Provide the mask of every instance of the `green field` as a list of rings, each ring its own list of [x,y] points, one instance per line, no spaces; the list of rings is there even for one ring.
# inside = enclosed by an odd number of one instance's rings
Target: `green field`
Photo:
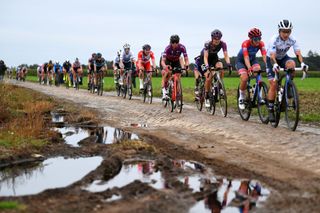
[[[320,78],[307,78],[303,81],[298,78],[294,80],[298,89],[300,97],[300,106],[301,120],[305,121],[320,122],[320,100],[319,96],[320,92],[320,85],[319,87]],[[236,94],[239,81],[239,77],[225,77],[224,79],[228,97],[228,104],[229,108],[236,109]],[[194,86],[194,77],[183,77],[182,81],[184,96],[184,100],[190,103],[194,101],[194,92],[193,94]],[[161,77],[153,77],[154,96],[160,97],[161,89]],[[114,83],[112,77],[105,77],[105,84],[104,89],[107,91],[114,91]],[[37,82],[37,76],[28,76],[27,79],[28,80]],[[81,86],[81,88],[87,88],[87,79],[88,78],[84,77],[84,85]],[[134,94],[136,95],[140,94],[138,88],[134,89]],[[138,77],[136,78],[137,87],[139,85]],[[263,81],[267,82],[266,77]]]

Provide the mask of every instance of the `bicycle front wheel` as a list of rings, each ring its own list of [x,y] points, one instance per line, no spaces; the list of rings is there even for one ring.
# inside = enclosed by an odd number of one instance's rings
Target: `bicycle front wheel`
[[[285,89],[285,102],[286,106],[285,113],[285,117],[287,124],[288,127],[293,131],[295,131],[299,121],[299,102],[298,93],[295,85],[293,81],[289,81]]]
[[[103,79],[104,78],[100,79],[100,92],[99,90],[100,94],[98,95],[102,96],[103,92],[103,86],[104,84]]]
[[[179,81],[177,82],[176,95],[175,106],[178,112],[180,113],[182,112],[183,104],[183,97],[182,88],[181,81]]]
[[[203,84],[199,90],[199,96],[197,96],[195,101],[196,103],[197,109],[200,111],[202,111],[204,100],[204,96],[205,92],[204,90],[204,86]]]
[[[151,104],[152,104],[153,94],[151,81],[147,86],[147,91],[148,103]]]
[[[222,79],[220,79],[219,81],[218,79],[218,84],[217,84],[218,86],[217,97],[220,104],[220,109],[223,116],[226,117],[227,115],[227,97],[225,88],[224,83]]]
[[[261,82],[260,84],[259,82],[259,92],[257,95],[257,104],[259,117],[262,123],[267,124],[268,124],[269,120],[268,111],[268,101],[267,97],[268,93],[268,89],[266,84],[265,82]]]
[[[249,120],[251,113],[252,108],[251,107],[251,101],[249,89],[247,86],[246,90],[245,99],[244,101],[245,107],[244,109],[240,109],[239,106],[239,95],[240,97],[239,89],[240,85],[238,86],[237,95],[237,105],[239,113],[241,118],[246,121]]]

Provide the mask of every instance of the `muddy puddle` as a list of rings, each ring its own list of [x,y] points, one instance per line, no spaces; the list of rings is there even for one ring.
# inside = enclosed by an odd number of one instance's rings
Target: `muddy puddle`
[[[110,144],[128,140],[135,140],[139,139],[138,135],[130,132],[125,131],[121,129],[108,126],[91,126],[81,125],[73,126],[64,122],[64,116],[57,113],[51,113],[52,117],[52,124],[57,126],[52,129],[61,133],[63,138],[68,145],[75,147],[80,147],[79,142],[91,136],[95,136],[94,142],[104,144]]]
[[[39,163],[30,164],[17,167],[8,167],[0,171],[0,196],[13,196],[30,195],[39,193],[47,189],[51,189],[56,188],[65,187],[83,178],[87,174],[91,171],[95,170],[99,166],[102,161],[102,157],[94,157],[71,159],[65,159],[62,157],[55,158],[51,158]]]
[[[198,201],[193,205],[189,212],[240,212],[252,209],[254,207],[262,207],[264,203],[270,195],[270,191],[262,186],[258,181],[252,180],[243,180],[233,179],[233,180],[215,176],[211,170],[206,168],[203,164],[193,161],[175,160],[171,160],[172,164],[172,169],[176,172],[170,173],[163,171],[157,165],[158,161],[152,160],[136,161],[125,161],[120,172],[115,177],[108,181],[96,180],[82,189],[92,192],[101,192],[116,187],[121,188],[137,180],[141,182],[146,183],[150,186],[158,190],[169,189],[173,189],[171,182],[175,179],[181,183],[185,187],[189,189],[193,195],[196,195]],[[121,199],[121,195],[115,195],[107,201],[120,200]]]

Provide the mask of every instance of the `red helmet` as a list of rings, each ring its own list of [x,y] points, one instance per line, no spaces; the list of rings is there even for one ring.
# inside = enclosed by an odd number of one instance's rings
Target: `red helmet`
[[[260,30],[256,28],[252,28],[249,32],[248,35],[250,39],[254,38],[255,37],[261,37],[262,35],[261,31]]]

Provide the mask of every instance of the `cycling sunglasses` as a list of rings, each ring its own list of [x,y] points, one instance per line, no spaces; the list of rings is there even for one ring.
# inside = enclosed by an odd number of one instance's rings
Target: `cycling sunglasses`
[[[291,30],[281,30],[282,33],[289,34],[291,33]]]
[[[257,42],[261,41],[261,37],[254,37],[251,39],[255,42]]]

